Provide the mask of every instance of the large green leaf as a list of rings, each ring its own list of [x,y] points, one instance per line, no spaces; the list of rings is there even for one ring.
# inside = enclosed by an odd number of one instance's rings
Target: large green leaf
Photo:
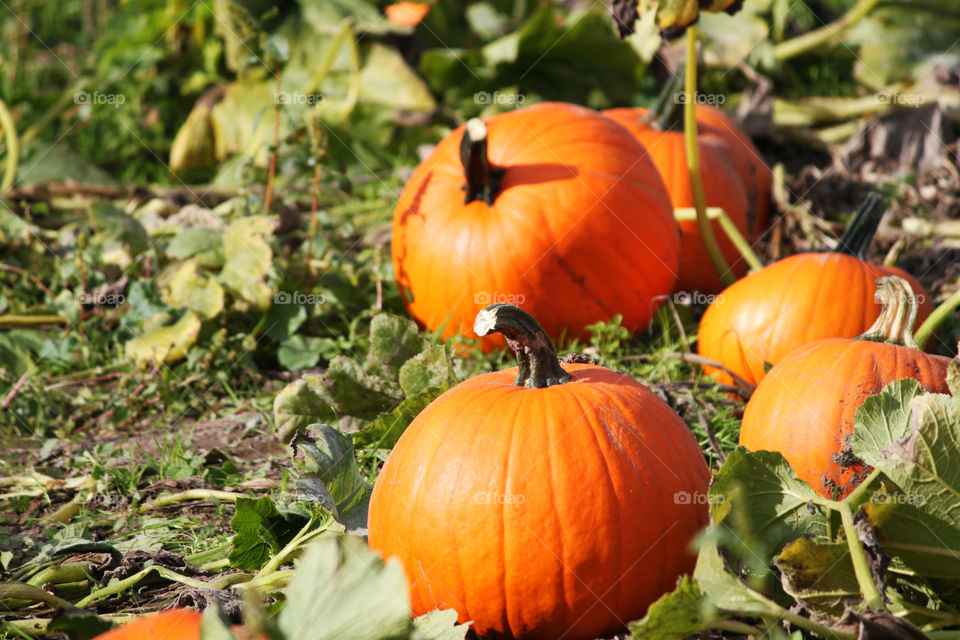
[[[802,536],[810,535],[826,537],[827,519],[822,507],[815,504],[817,496],[807,483],[797,478],[793,470],[780,453],[767,451],[751,452],[740,446],[730,454],[711,485],[709,492],[714,522],[723,524],[731,528],[745,541],[751,541],[756,553],[775,553],[787,542]]]
[[[272,291],[265,281],[266,275],[271,272],[273,252],[265,237],[272,233],[276,222],[268,216],[252,216],[236,220],[230,224],[223,234],[223,248],[226,261],[219,277],[221,283],[236,294],[239,298],[262,310],[267,309],[271,304]]]
[[[681,640],[704,629],[714,617],[708,613],[709,604],[696,581],[688,576],[683,576],[674,591],[664,595],[650,606],[645,616],[639,621],[631,622],[628,626],[634,640]]]
[[[278,616],[279,628],[287,638],[301,640],[384,640],[408,638],[412,624],[406,579],[399,561],[391,560],[385,563],[379,555],[369,550],[362,539],[351,536],[322,538],[310,544],[296,565],[296,570],[286,590],[287,603]]]
[[[785,546],[774,562],[781,573],[783,586],[786,592],[820,616],[831,615],[839,618],[844,612],[847,601],[860,599],[860,590],[849,554],[849,548],[846,542],[822,543],[806,538],[800,538]]]
[[[881,471],[896,487],[876,493],[865,507],[872,524],[881,530],[883,548],[917,575],[955,580],[960,578],[960,399],[946,395],[929,393],[916,395],[917,385],[902,381],[887,386],[881,393],[865,402],[866,408],[856,414],[854,451]],[[884,444],[892,440],[884,449],[877,451],[873,443]]]

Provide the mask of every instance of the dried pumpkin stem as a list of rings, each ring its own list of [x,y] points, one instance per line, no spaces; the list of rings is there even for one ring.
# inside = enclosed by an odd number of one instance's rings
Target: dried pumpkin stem
[[[886,198],[876,193],[871,193],[858,210],[835,248],[833,253],[840,253],[864,260],[868,249],[872,242],[880,222],[886,210]]]
[[[571,377],[561,366],[554,345],[543,329],[532,316],[518,307],[502,303],[494,303],[481,310],[476,317],[473,331],[480,337],[495,333],[501,333],[517,359],[519,371],[515,385],[530,388],[542,388],[567,382]]]
[[[461,142],[460,151],[461,162],[464,170],[465,182],[463,189],[465,193],[464,205],[480,199],[491,206],[500,191],[500,180],[506,170],[492,167],[489,161],[487,151],[487,129],[485,123],[476,117],[467,122]]]
[[[871,327],[857,339],[898,345],[918,349],[919,346],[913,335],[918,309],[918,301],[906,279],[895,276],[887,276],[878,279],[875,299],[883,305],[880,315]]]

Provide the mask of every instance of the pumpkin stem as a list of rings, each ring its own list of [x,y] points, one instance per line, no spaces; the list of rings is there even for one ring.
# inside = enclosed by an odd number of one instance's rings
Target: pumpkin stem
[[[482,337],[494,332],[502,334],[517,360],[519,371],[515,385],[530,388],[542,388],[567,382],[571,377],[561,366],[554,345],[543,329],[531,315],[516,306],[503,303],[494,303],[481,310],[476,317],[473,332]]]
[[[910,285],[905,279],[895,276],[887,276],[878,279],[875,299],[883,305],[880,315],[874,323],[859,339],[892,344],[919,349],[919,345],[914,338],[914,329],[918,308],[918,301]]]
[[[465,128],[460,147],[460,155],[465,177],[465,183],[461,188],[466,192],[464,204],[468,204],[477,200],[482,200],[491,206],[501,190],[500,180],[506,170],[501,168],[495,168],[490,165],[487,153],[487,129],[485,123],[476,117],[467,122]]]
[[[683,112],[680,106],[682,102],[681,97],[685,97],[683,90],[686,70],[684,66],[680,66],[666,82],[649,112],[643,117],[644,121],[651,124],[660,131],[682,131],[684,126],[683,117]]]
[[[834,252],[852,256],[864,260],[868,249],[873,240],[874,236],[885,211],[887,202],[885,197],[876,193],[870,193],[867,198],[855,214],[853,219],[840,239]]]

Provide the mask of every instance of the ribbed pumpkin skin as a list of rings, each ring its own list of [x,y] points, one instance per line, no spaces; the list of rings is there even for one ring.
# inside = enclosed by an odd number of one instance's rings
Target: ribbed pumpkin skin
[[[752,384],[756,384],[764,378],[764,362],[776,364],[795,348],[818,339],[834,337],[851,338],[864,333],[879,315],[882,306],[874,300],[877,278],[887,275],[897,275],[908,280],[919,299],[918,324],[934,310],[930,296],[916,279],[895,267],[882,267],[844,254],[823,252],[799,254],[783,259],[745,277],[724,290],[707,309],[698,329],[698,349],[700,354],[722,364]],[[707,368],[707,373],[716,373],[720,381],[729,384],[733,381],[725,372]]]
[[[740,432],[740,444],[753,451],[764,450],[779,451],[792,466],[798,477],[808,482],[820,496],[842,499],[873,469],[859,462],[844,468],[833,457],[845,448],[854,428],[854,413],[867,397],[881,391],[884,386],[899,379],[912,378],[920,382],[927,391],[948,393],[945,377],[950,359],[899,346],[853,339],[832,338],[816,341],[798,348],[772,369],[757,387],[747,404]]]
[[[641,108],[608,109],[603,114],[626,127],[644,147],[660,173],[674,208],[694,207],[686,158],[683,133],[679,131],[663,131],[640,120],[648,111]],[[747,211],[749,204],[744,186],[735,168],[732,153],[715,133],[705,130],[699,139],[702,178],[708,207],[722,207],[740,231],[749,238]],[[714,293],[722,290],[723,286],[704,248],[696,219],[679,222],[681,233],[681,251],[679,275],[675,290]],[[722,252],[735,275],[739,278],[746,272],[746,264],[736,247],[730,242],[717,220],[712,225]]]
[[[681,491],[704,496],[710,475],[699,447],[682,420],[646,387],[620,374],[595,365],[564,364],[573,381],[539,390],[513,386],[516,368],[477,376],[446,392],[418,416],[403,435],[377,479],[370,502],[369,545],[386,557],[399,556],[407,573],[414,612],[419,615],[436,607],[457,609],[461,621],[474,620],[473,629],[483,637],[580,640],[613,635],[625,622],[641,617],[649,604],[674,587],[678,576],[693,569],[694,558],[686,548],[696,532],[708,522],[707,505],[677,501],[673,495]]]
[[[702,125],[706,125],[725,141],[732,153],[734,165],[745,187],[748,199],[754,214],[753,226],[750,237],[756,238],[768,225],[770,214],[773,177],[771,171],[748,135],[728,116],[719,108],[705,104],[697,104],[696,109],[697,121]]]
[[[550,336],[581,336],[586,325],[622,314],[624,326],[634,331],[647,327],[661,297],[672,290],[679,262],[679,233],[663,183],[641,147],[619,126],[591,109],[556,103],[544,103],[487,118],[489,160],[493,166],[506,168],[501,192],[491,206],[478,200],[464,206],[464,176],[459,154],[463,126],[439,143],[432,155],[418,167],[402,192],[394,215],[392,249],[395,274],[410,314],[431,331],[445,324],[444,338],[461,333],[473,338],[472,319],[485,304],[498,301],[518,304],[535,316]],[[499,335],[483,339],[485,351],[503,344]]]

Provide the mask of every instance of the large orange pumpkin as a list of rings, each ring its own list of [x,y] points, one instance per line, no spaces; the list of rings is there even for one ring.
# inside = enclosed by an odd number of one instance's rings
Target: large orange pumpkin
[[[477,314],[476,333],[502,332],[517,356],[520,367],[479,375],[453,387],[427,407],[404,432],[377,479],[369,505],[369,545],[385,557],[399,557],[408,577],[413,611],[419,615],[437,607],[457,609],[461,622],[473,621],[473,629],[482,637],[582,640],[610,635],[622,630],[624,623],[642,616],[650,603],[675,587],[678,576],[694,568],[689,542],[709,518],[704,498],[710,476],[701,451],[684,422],[650,390],[625,375],[594,364],[560,364],[549,338],[530,316],[516,307],[496,303]]]
[[[200,628],[203,614],[195,610],[182,608],[177,608],[137,618],[105,633],[99,635],[93,640],[200,640]],[[239,640],[266,640],[264,636],[259,636],[251,634],[239,626],[234,626],[232,630]]]
[[[815,341],[798,348],[773,368],[758,386],[747,404],[740,432],[740,444],[751,450],[778,450],[790,464],[800,479],[806,480],[819,495],[842,500],[872,469],[849,453],[847,443],[853,432],[855,413],[866,397],[878,393],[889,383],[904,378],[916,379],[927,391],[948,393],[945,377],[951,359],[925,353],[917,348],[912,337],[918,306],[909,283],[901,278],[888,276],[877,280],[877,296],[884,301],[884,309],[874,326],[858,339],[832,338]]]
[[[444,338],[461,333],[472,337],[471,320],[484,305],[497,301],[521,304],[539,318],[550,336],[581,336],[586,325],[622,314],[624,326],[634,331],[647,327],[661,297],[670,292],[676,278],[679,256],[679,234],[662,180],[640,146],[621,126],[591,110],[573,105],[545,103],[468,123],[439,143],[432,155],[419,166],[403,190],[394,216],[392,246],[395,274],[410,314],[431,331],[443,327]],[[503,343],[488,337],[482,345],[488,350]]]
[[[794,348],[817,339],[832,337],[850,338],[865,332],[879,315],[881,307],[875,300],[876,280],[882,276],[895,275],[907,279],[920,299],[919,320],[923,320],[934,310],[930,296],[916,279],[898,268],[878,265],[865,261],[863,256],[884,211],[882,199],[871,197],[857,213],[849,231],[841,240],[837,251],[798,254],[779,261],[747,276],[727,288],[710,304],[701,321],[698,332],[698,350],[700,354],[723,365],[752,384],[762,381],[769,365],[775,365]],[[707,367],[707,373],[716,373],[720,381],[729,384],[733,381],[726,373]]]
[[[755,239],[768,226],[770,217],[773,177],[771,171],[749,136],[728,116],[719,108],[706,104],[697,104],[696,109],[697,122],[701,125],[698,130],[712,133],[723,139],[731,152],[734,166],[744,185],[751,206],[748,210],[750,233],[750,237]]]
[[[604,111],[605,115],[627,128],[641,144],[659,171],[675,210],[691,209],[694,204],[686,158],[684,135],[682,129],[671,129],[657,122],[648,122],[648,110],[641,108],[620,108]],[[706,128],[699,138],[700,161],[707,207],[722,207],[743,235],[749,236],[748,211],[750,205],[745,188],[736,169],[733,155],[722,138]],[[677,290],[716,293],[724,288],[705,250],[697,222],[695,217],[678,215],[678,221],[681,231],[681,257]],[[733,273],[739,278],[746,270],[746,262],[722,229],[718,220],[713,220],[712,226],[722,252]]]

